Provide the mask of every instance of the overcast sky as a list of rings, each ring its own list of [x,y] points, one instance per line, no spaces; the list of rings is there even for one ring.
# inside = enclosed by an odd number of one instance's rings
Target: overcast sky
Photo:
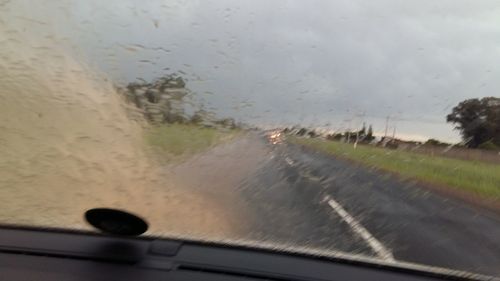
[[[500,1],[422,1],[375,1],[371,0],[321,1],[171,1],[75,1],[47,2],[33,9],[34,3],[25,4],[27,18],[38,19],[47,24],[40,28],[69,41],[86,60],[121,84],[140,78],[148,80],[168,73],[177,72],[188,78],[188,86],[208,108],[213,108],[222,116],[233,116],[239,120],[262,125],[297,124],[320,126],[338,130],[360,126],[362,122],[373,124],[376,132],[383,133],[386,117],[390,115],[389,130],[392,135],[394,125],[398,137],[419,139],[433,137],[449,141],[458,141],[458,135],[445,120],[446,114],[460,101],[469,98],[500,95]],[[24,9],[12,9],[16,14]]]

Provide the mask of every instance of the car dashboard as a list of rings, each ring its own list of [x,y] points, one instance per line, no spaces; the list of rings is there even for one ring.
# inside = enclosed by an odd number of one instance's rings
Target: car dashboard
[[[0,279],[13,281],[30,280],[125,280],[216,280],[223,281],[252,280],[427,280],[469,280],[472,276],[450,276],[421,271],[332,258],[318,257],[237,246],[170,239],[157,239],[149,237],[120,237],[83,232],[48,229],[9,227],[1,227],[0,232]]]

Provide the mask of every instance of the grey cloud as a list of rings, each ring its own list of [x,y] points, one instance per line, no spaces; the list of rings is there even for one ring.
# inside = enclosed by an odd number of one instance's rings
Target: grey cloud
[[[444,121],[444,117],[453,105],[466,98],[494,95],[500,85],[498,62],[500,58],[500,3],[496,1],[352,1],[97,1],[62,4],[63,9],[54,10],[55,15],[67,10],[73,16],[59,18],[67,27],[66,32],[92,62],[97,64],[115,78],[124,82],[140,77],[147,79],[172,71],[181,70],[190,78],[190,87],[223,115],[232,115],[246,121],[264,124],[331,123],[333,128],[345,127],[345,120],[364,113],[367,122],[373,122],[380,131],[385,115],[399,116],[407,120],[397,123],[398,130],[407,135],[421,135],[456,140],[457,136]],[[236,107],[242,103],[252,103],[252,107]],[[124,48],[136,44],[137,50],[131,51]],[[73,26],[79,31],[72,35]],[[215,95],[205,95],[206,90]]]

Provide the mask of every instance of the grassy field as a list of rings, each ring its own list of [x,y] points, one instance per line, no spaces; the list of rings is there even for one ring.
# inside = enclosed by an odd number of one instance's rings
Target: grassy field
[[[237,130],[224,130],[213,128],[205,128],[193,125],[175,124],[170,124],[168,125],[155,126],[146,131],[146,143],[151,147],[151,152],[163,160],[170,161],[173,159],[183,159],[200,152],[204,151],[217,144],[234,137],[241,132]]]
[[[295,143],[304,145],[367,165],[373,167],[397,173],[403,177],[418,179],[425,182],[448,186],[465,191],[470,192],[483,197],[495,200],[500,200],[500,165],[446,158],[401,151],[380,148],[362,145],[358,145],[355,150],[353,145],[334,141],[327,141],[319,139],[309,139],[289,137],[288,141]]]

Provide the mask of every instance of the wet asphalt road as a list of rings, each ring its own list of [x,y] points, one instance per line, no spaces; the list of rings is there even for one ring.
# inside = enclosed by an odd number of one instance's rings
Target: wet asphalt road
[[[484,210],[477,209],[462,202],[435,194],[413,182],[404,181],[334,157],[292,144],[270,144],[262,137],[255,140],[266,143],[270,150],[269,156],[256,173],[246,179],[239,190],[254,216],[249,222],[252,226],[251,239],[278,241],[283,244],[303,245],[322,250],[332,250],[377,257],[387,260],[395,260],[469,271],[496,276],[500,276],[500,216]]]

